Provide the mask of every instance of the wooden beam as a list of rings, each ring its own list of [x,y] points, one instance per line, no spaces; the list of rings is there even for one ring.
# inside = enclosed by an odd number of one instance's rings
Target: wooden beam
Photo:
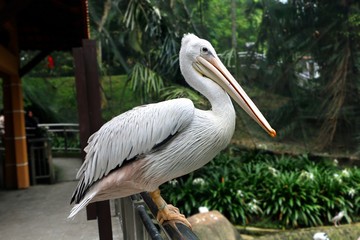
[[[3,100],[4,106],[5,128],[5,151],[6,155],[5,162],[5,184],[6,188],[11,189],[17,188],[20,189],[28,188],[30,186],[29,171],[27,149],[25,127],[25,121],[21,80],[18,75],[10,75],[5,73],[3,80]]]
[[[83,149],[86,147],[88,138],[93,133],[90,128],[90,119],[88,114],[89,110],[89,103],[87,100],[88,96],[87,95],[87,85],[85,64],[85,60],[83,54],[84,51],[83,48],[74,48],[73,51],[75,71],[76,87],[77,103],[79,124],[80,142],[80,148],[82,149],[81,154],[82,159],[85,159],[85,153]],[[87,217],[88,220],[93,220],[97,218],[96,209],[96,204],[89,204],[86,209]]]
[[[10,1],[1,1],[0,4],[1,2],[0,15],[0,26],[5,22],[9,21],[11,19],[15,16],[16,16],[18,12],[20,12],[26,8],[31,2],[31,0],[14,0]]]
[[[21,189],[28,188],[30,184],[27,150],[25,128],[25,121],[23,100],[21,80],[18,73],[19,71],[19,54],[17,30],[15,20],[3,23],[4,29],[9,33],[9,42],[7,47],[0,45],[0,73],[3,77],[3,98],[5,122],[5,152],[6,156],[5,161],[5,186],[8,188],[17,188]]]
[[[87,141],[91,134],[97,131],[102,126],[101,107],[101,101],[100,88],[99,73],[96,54],[96,42],[93,40],[83,40],[83,48],[74,48],[73,50],[75,70],[76,86],[78,109],[79,119],[80,141],[82,149],[87,145]],[[112,240],[112,229],[110,209],[110,204],[108,200],[106,201],[98,202],[91,204],[87,207],[87,216],[88,220],[94,219],[98,218],[99,240]],[[86,154],[82,151],[83,159]]]
[[[18,73],[18,66],[19,68],[18,62],[18,58],[2,45],[0,45],[0,72],[5,73],[8,75],[17,75]]]
[[[23,189],[28,188],[30,185],[29,171],[27,149],[25,127],[25,122],[23,106],[23,99],[21,81],[19,77],[15,75],[3,78],[3,87],[5,127],[5,151],[6,155],[5,162],[5,186],[9,189],[15,189],[13,188]]]
[[[19,70],[19,74],[21,78],[22,77],[30,71],[41,61],[48,55],[52,52],[49,50],[47,51],[42,51],[40,52],[35,56],[24,66]]]

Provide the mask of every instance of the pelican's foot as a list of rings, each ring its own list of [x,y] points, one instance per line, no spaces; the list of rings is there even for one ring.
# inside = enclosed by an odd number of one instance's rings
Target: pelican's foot
[[[153,201],[156,205],[158,209],[157,219],[160,224],[162,224],[166,221],[171,224],[172,223],[178,222],[182,223],[190,228],[191,228],[191,225],[183,214],[180,213],[179,209],[170,204],[167,204],[160,194],[160,190],[156,189],[155,191],[149,193]]]
[[[160,224],[163,224],[165,221],[178,222],[182,223],[190,228],[191,228],[191,225],[184,215],[180,213],[179,209],[174,206],[170,204],[166,204],[163,208],[158,210],[157,219]]]

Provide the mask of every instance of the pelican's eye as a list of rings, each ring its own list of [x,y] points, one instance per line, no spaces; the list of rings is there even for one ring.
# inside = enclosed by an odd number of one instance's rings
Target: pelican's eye
[[[202,47],[201,50],[202,53],[207,53],[208,52],[208,48],[206,47]]]

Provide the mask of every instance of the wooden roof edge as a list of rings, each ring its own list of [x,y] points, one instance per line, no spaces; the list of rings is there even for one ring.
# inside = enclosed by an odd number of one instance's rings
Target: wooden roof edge
[[[83,0],[82,3],[83,14],[83,18],[82,18],[85,22],[84,21],[84,26],[85,26],[83,30],[84,30],[84,37],[85,35],[86,39],[90,39],[90,22],[89,13],[88,0]]]

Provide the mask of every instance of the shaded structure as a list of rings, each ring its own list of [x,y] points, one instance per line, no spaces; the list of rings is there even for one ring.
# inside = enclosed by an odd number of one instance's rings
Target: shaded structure
[[[89,38],[89,25],[87,0],[39,0],[35,1],[25,0],[0,0],[0,77],[3,82],[3,96],[5,123],[5,150],[4,177],[5,187],[9,189],[21,189],[28,188],[30,184],[28,159],[26,139],[24,111],[21,77],[28,72],[53,51],[69,51],[82,46],[82,41]],[[100,239],[112,239],[112,229],[106,225],[111,221],[108,202],[96,208],[98,212],[92,214],[92,219],[97,218],[100,207],[105,210],[98,222],[99,227]],[[20,69],[20,54],[21,50],[33,50],[39,53]],[[87,104],[84,110],[93,108],[92,104],[99,109],[93,110],[98,114],[97,118],[101,119],[100,110],[100,98],[98,98]],[[94,132],[100,124],[100,120],[95,125],[86,126],[89,122],[82,123],[88,130]],[[84,81],[98,81],[98,76],[94,79],[84,79]],[[86,139],[91,132],[85,132],[82,137]],[[97,99],[99,103],[93,104]],[[94,91],[100,91],[100,87]],[[1,172],[0,177],[3,177]]]
[[[5,187],[9,189],[21,189],[28,188],[30,184],[28,159],[25,128],[24,109],[21,78],[53,51],[69,51],[83,46],[83,40],[89,38],[89,24],[87,0],[39,0],[35,1],[25,0],[0,0],[0,77],[3,82],[3,95],[5,122],[5,156],[4,170],[0,177],[4,177]],[[111,227],[102,228],[111,221],[108,201],[93,209],[93,213],[88,214],[93,219],[98,217],[99,208],[105,209],[104,213],[99,221],[99,227],[100,239],[112,239],[112,232]],[[91,133],[97,130],[102,120],[98,120],[94,126],[91,122],[80,123],[80,136],[87,139]],[[30,50],[39,52],[27,64],[20,68],[20,54],[21,50]],[[97,119],[101,119],[100,112],[100,99],[93,98],[86,109],[93,109],[97,115]],[[83,81],[98,81],[98,77],[89,79],[85,77]],[[101,91],[99,87],[91,91]]]
[[[0,75],[3,81],[3,95],[5,122],[5,146],[6,156],[4,170],[4,179],[6,188],[25,188],[29,187],[29,180],[28,159],[26,145],[25,125],[21,77],[32,69],[52,51],[70,51],[72,48],[81,46],[82,40],[89,38],[89,25],[86,0],[40,0],[36,1],[24,0],[0,0]],[[20,68],[19,54],[21,50],[37,50],[38,54],[24,66]]]

